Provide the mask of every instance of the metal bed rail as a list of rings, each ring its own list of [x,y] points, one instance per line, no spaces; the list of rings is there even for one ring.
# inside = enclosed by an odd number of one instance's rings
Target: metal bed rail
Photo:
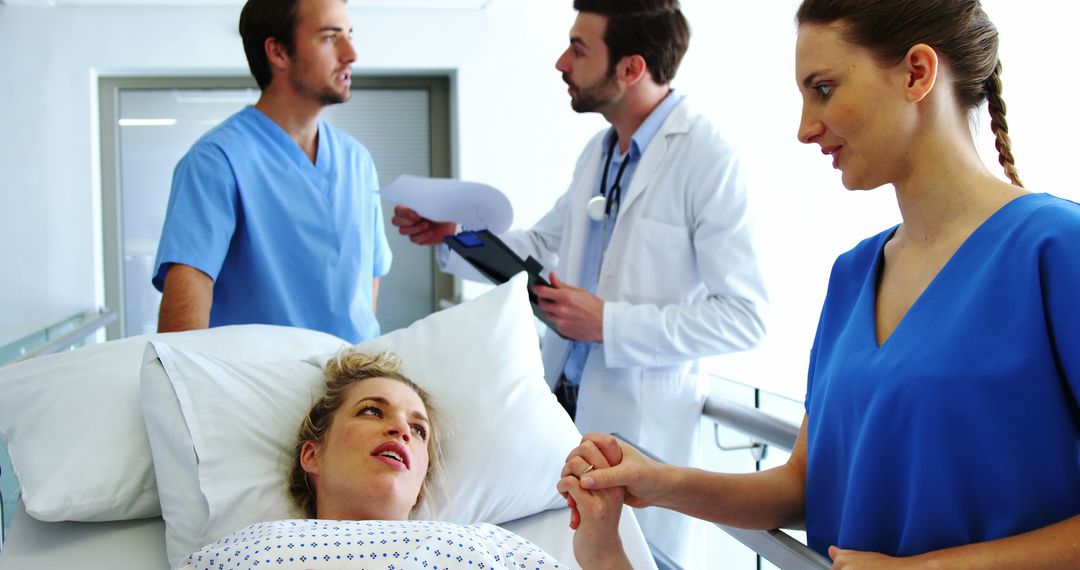
[[[704,417],[750,436],[752,440],[759,441],[789,451],[794,447],[800,427],[752,407],[739,404],[723,398],[711,396],[706,401],[703,413]],[[779,530],[748,530],[717,524],[716,526],[779,568],[786,570],[828,570],[832,566],[825,558],[794,538]],[[661,552],[653,551],[660,570],[679,570],[679,566]],[[662,462],[659,458],[633,443],[629,442],[652,459]]]
[[[754,440],[769,444],[789,452],[793,449],[800,427],[755,408],[733,402],[724,398],[710,396],[704,405],[703,415],[709,419],[748,435]]]
[[[68,322],[79,321],[77,325],[61,333],[57,336],[46,334],[47,341],[37,347],[26,350],[11,360],[12,363],[22,361],[39,356],[59,352],[73,347],[94,333],[116,320],[118,315],[114,309],[103,308],[99,310],[78,314],[46,329],[46,333]],[[39,335],[32,335],[27,339],[31,339]]]
[[[801,427],[754,408],[733,402],[724,398],[710,396],[704,405],[703,416],[715,422],[748,435],[752,440],[762,442],[790,452],[793,448]],[[825,569],[831,568],[831,564],[818,553],[780,530],[756,531],[717,525],[728,534],[776,566],[784,570]]]

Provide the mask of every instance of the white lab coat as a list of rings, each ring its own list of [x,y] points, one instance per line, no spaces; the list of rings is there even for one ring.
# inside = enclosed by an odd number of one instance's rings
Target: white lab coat
[[[757,261],[748,208],[748,196],[736,152],[707,118],[693,112],[685,98],[671,113],[645,151],[622,198],[622,204],[600,272],[597,295],[604,300],[603,343],[593,346],[584,369],[578,398],[576,423],[581,431],[617,432],[674,465],[698,464],[698,434],[706,387],[697,373],[697,358],[752,348],[763,336],[766,296]],[[589,221],[585,206],[596,190],[604,165],[603,131],[590,140],[577,163],[571,185],[552,210],[530,229],[510,231],[500,237],[523,258],[531,255],[571,286],[586,282],[581,270]],[[544,373],[553,387],[562,373],[570,343],[549,330],[543,342]],[[647,538],[674,555],[681,537],[662,537],[661,527],[676,533],[668,521],[651,525],[651,508],[641,517]],[[446,266],[450,272],[468,274],[466,262],[454,254]]]

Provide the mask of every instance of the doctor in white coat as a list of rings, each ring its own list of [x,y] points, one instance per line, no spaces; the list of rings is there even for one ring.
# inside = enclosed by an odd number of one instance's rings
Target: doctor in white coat
[[[582,432],[615,432],[675,465],[698,464],[698,431],[707,386],[697,373],[698,358],[752,348],[764,335],[765,291],[757,263],[748,206],[748,193],[735,149],[707,118],[694,112],[688,99],[672,90],[669,85],[689,41],[689,30],[676,0],[574,0],[579,14],[570,33],[570,45],[555,64],[568,85],[574,110],[601,113],[612,126],[590,140],[577,163],[571,186],[532,229],[511,231],[499,236],[523,258],[531,255],[548,269],[552,288],[536,287],[543,311],[564,339],[550,330],[542,343],[546,377]],[[647,539],[677,560],[691,563],[686,523],[661,510],[638,513]],[[392,223],[418,244],[437,244],[456,229],[452,222],[434,222],[398,205]],[[477,275],[462,258],[444,252],[445,270],[465,276]]]

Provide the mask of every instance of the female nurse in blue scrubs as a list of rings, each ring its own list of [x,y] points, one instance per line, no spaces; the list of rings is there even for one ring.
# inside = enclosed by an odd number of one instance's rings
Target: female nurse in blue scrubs
[[[622,486],[631,506],[661,506],[732,526],[766,529],[805,523],[810,547],[831,558],[835,568],[1080,568],[1080,259],[1080,204],[1024,189],[1014,163],[1005,117],[996,30],[976,0],[804,0],[798,12],[797,81],[804,100],[799,140],[818,145],[851,191],[893,185],[903,223],[865,240],[836,260],[811,354],[805,417],[792,457],[785,466],[755,474],[729,475],[655,464],[608,436],[590,433],[568,459],[559,487],[577,507],[576,526],[615,512],[619,496],[594,492]],[[1000,159],[1009,183],[998,178],[979,161],[968,119],[986,101]],[[585,540],[580,546],[587,560],[602,556]]]

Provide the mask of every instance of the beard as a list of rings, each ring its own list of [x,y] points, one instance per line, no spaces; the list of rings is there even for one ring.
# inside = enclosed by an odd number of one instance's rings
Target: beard
[[[575,92],[571,99],[571,106],[573,110],[579,113],[595,112],[614,101],[619,93],[618,86],[613,77],[607,76],[587,86],[577,86],[570,81],[565,73],[563,79]]]
[[[312,88],[305,82],[298,69],[294,68],[290,74],[290,81],[295,91],[317,101],[320,105],[325,106],[343,103],[349,100],[351,93],[351,89],[346,89],[342,91],[337,91],[330,87],[326,86],[318,88]]]

